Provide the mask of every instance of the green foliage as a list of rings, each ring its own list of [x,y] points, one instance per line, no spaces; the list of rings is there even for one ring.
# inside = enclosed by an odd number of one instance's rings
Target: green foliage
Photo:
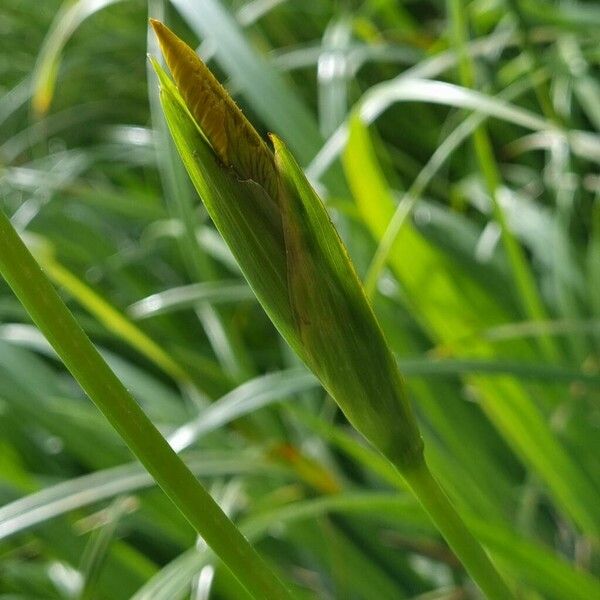
[[[458,15],[442,2],[287,2],[155,0],[150,11],[199,48],[207,63],[262,133],[273,130],[289,146],[322,197],[363,281],[368,281],[377,319],[400,364],[427,448],[427,458],[461,514],[522,598],[560,600],[600,597],[598,538],[599,459],[598,404],[600,249],[597,3],[530,0],[460,3]],[[261,307],[251,299],[235,259],[197,199],[161,121],[155,76],[146,77],[145,53],[159,56],[143,3],[6,0],[0,10],[0,180],[2,207],[39,258],[51,256],[63,298],[126,387],[272,567],[303,596],[325,598],[420,597],[433,591],[442,597],[478,597],[467,575],[390,465],[359,438],[315,381],[283,344]],[[61,366],[6,286],[0,295],[0,596],[63,598],[194,597],[241,598],[240,589],[148,477]],[[530,274],[544,313],[537,312],[526,280],[515,275],[514,249],[506,247],[494,195]],[[31,110],[32,81],[44,92],[45,112]],[[474,130],[483,125],[489,145],[473,145]],[[296,326],[283,305],[281,323]],[[274,277],[264,282],[264,294],[279,284]]]

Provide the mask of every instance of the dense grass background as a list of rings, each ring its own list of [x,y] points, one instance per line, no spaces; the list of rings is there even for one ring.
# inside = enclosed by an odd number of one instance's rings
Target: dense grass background
[[[425,434],[429,460],[472,529],[525,600],[599,598],[600,538],[600,96],[597,3],[531,0],[330,2],[313,0],[195,1],[80,0],[75,2],[5,0],[0,11],[0,187],[3,207],[118,375],[208,488],[274,567],[307,598],[477,598],[472,584],[390,466],[352,433],[335,407],[282,342],[249,291],[224,244],[212,228],[165,133],[154,78],[148,74],[146,52],[158,54],[146,25],[148,15],[162,18],[198,50],[261,131],[275,130],[293,149],[325,200],[375,303],[384,331],[396,352]],[[0,598],[245,598],[234,579],[218,565],[54,357],[9,290],[2,285],[0,303]]]

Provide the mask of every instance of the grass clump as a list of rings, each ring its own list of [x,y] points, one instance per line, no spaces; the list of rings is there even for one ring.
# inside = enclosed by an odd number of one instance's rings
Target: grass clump
[[[37,326],[7,286],[0,292],[0,595],[53,598],[245,598],[280,580],[295,596],[325,598],[504,597],[474,539],[478,540],[518,598],[587,599],[600,596],[597,434],[599,233],[598,218],[598,15],[593,2],[346,2],[182,1],[144,5],[137,2],[6,2],[0,17],[0,183],[3,210],[103,359],[88,377],[87,391],[110,378],[120,392],[118,406],[142,408],[121,432],[144,445],[147,466],[168,453],[167,480],[188,481],[190,526],[79,387],[40,333],[71,321],[38,312]],[[197,70],[194,87],[156,74],[144,56],[161,56],[147,16],[154,17],[199,46],[187,54]],[[219,506],[240,544],[198,538],[206,517],[192,473]],[[3,270],[16,286],[41,281],[38,271],[22,270],[24,249],[4,221]],[[27,309],[58,301],[47,286]],[[250,547],[254,568],[227,553]],[[433,480],[422,468],[421,437]],[[71,367],[88,354],[76,346]],[[138,416],[152,434],[140,436]]]

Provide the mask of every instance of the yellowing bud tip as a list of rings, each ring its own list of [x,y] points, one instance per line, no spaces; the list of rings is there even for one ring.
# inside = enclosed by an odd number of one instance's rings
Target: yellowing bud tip
[[[272,153],[265,143],[223,87],[194,51],[161,22],[155,19],[149,19],[157,37],[164,57],[173,77],[175,83],[190,113],[208,140],[222,163],[226,166],[234,169],[238,177],[243,180],[251,180],[261,185],[275,201],[277,192],[277,177]]]

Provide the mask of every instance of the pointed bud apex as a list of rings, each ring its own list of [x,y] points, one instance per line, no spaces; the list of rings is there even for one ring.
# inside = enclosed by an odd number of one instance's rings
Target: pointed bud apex
[[[277,181],[272,153],[259,135],[223,87],[193,50],[160,21],[151,18],[150,22],[157,36],[161,49],[176,85],[190,113],[208,140],[223,164],[234,169],[238,177],[243,180],[251,180],[263,187],[271,198],[275,198],[277,191]]]

